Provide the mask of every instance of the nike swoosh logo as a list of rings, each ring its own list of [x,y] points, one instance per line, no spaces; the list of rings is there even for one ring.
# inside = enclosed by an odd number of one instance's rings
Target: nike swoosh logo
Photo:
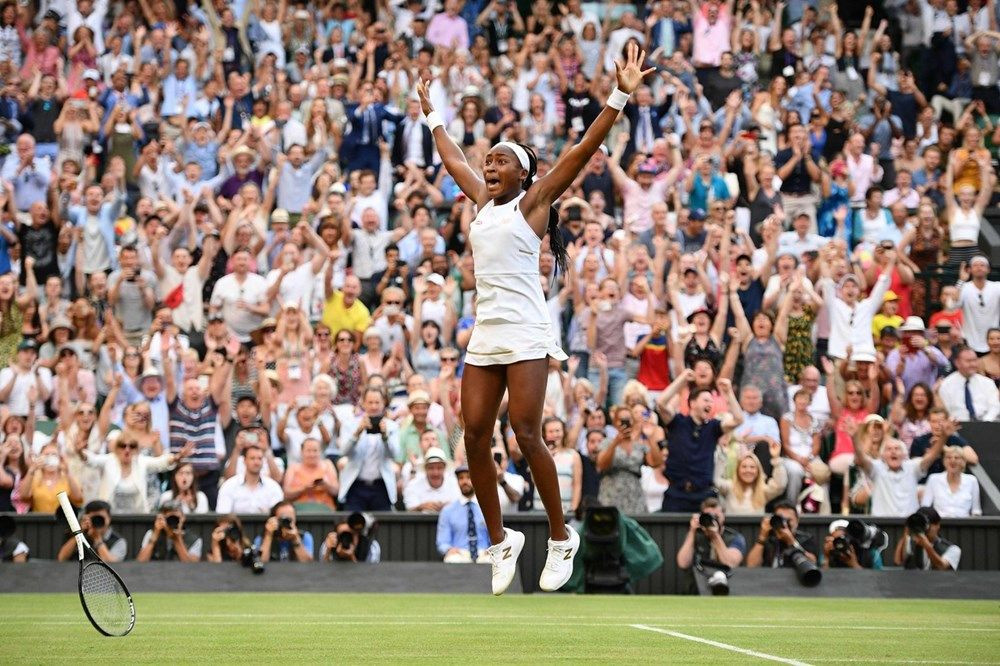
[[[564,555],[564,560],[571,560],[573,552],[571,548],[570,550],[567,550],[565,556]]]

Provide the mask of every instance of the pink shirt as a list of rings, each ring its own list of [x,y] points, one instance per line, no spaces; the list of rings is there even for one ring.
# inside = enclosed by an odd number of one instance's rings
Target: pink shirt
[[[623,195],[623,219],[627,230],[637,234],[652,228],[651,208],[654,203],[665,201],[669,185],[669,179],[661,179],[655,180],[649,189],[644,189],[634,180],[629,179],[622,189]]]
[[[449,48],[456,48],[468,49],[469,45],[468,34],[468,27],[466,21],[460,16],[451,17],[446,13],[438,13],[432,18],[427,30],[427,38],[433,45]]]
[[[876,179],[880,179],[882,175],[882,170],[871,155],[862,154],[856,162],[850,154],[845,154],[845,160],[849,177],[854,184],[854,193],[849,202],[854,206],[863,206],[866,192]]]
[[[714,24],[709,23],[707,16],[708,10],[708,3],[702,5],[700,11],[695,14],[693,20],[693,49],[692,60],[696,66],[703,65],[719,66],[722,52],[729,51],[731,47],[730,38],[732,27],[732,19],[725,5],[719,4],[717,19]]]

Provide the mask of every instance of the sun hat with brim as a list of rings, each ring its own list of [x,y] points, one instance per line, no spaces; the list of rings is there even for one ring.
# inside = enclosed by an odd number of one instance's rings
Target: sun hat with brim
[[[884,426],[886,423],[885,419],[880,415],[876,413],[872,413],[867,415],[862,422],[863,425],[867,426],[873,423],[877,423]]]
[[[163,376],[158,369],[154,367],[150,367],[143,371],[139,379],[139,383],[140,385],[148,379],[153,379],[162,380]]]
[[[433,462],[439,462],[447,464],[448,460],[444,451],[438,447],[429,447],[423,457],[423,464],[426,465]]]
[[[876,358],[874,353],[866,351],[854,351],[849,360],[856,362],[863,362],[872,363],[876,361]]]
[[[71,339],[75,333],[75,329],[69,319],[63,316],[59,316],[54,318],[52,325],[51,325],[48,339],[51,343],[53,341],[55,332],[60,329],[68,329]]]
[[[431,402],[429,394],[425,391],[421,390],[416,390],[408,396],[407,405],[409,406],[421,403],[426,404],[430,404]]]
[[[847,281],[853,281],[856,285],[860,287],[861,285],[859,278],[853,273],[848,273],[841,278],[838,284],[838,288],[843,288]]]
[[[911,332],[918,332],[923,333],[926,329],[923,320],[918,316],[909,316],[898,330],[902,333]]]
[[[251,332],[250,336],[254,344],[260,346],[263,342],[263,336],[270,330],[276,329],[277,324],[274,318],[268,316],[261,324],[258,328]]]

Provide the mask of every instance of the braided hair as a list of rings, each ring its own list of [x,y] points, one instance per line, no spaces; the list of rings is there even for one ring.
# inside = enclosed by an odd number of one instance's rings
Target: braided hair
[[[550,249],[555,258],[558,269],[566,273],[568,257],[566,249],[559,226],[559,213],[554,205],[550,207],[547,229]],[[537,172],[538,159],[533,149],[525,144],[517,143],[527,153],[529,161],[528,174],[522,184],[522,189],[526,191],[532,183]]]

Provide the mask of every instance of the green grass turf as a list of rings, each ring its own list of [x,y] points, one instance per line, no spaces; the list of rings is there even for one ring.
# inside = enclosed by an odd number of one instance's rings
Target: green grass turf
[[[136,594],[137,623],[126,639],[100,637],[84,618],[77,595],[11,594],[0,596],[0,644],[5,646],[0,663],[162,663],[203,662],[226,663],[475,663],[618,662],[742,664],[763,662],[762,658],[630,626],[640,624],[771,655],[789,663],[863,663],[992,664],[1000,662],[1000,603],[961,601],[642,597],[518,595],[496,598],[485,595],[392,595],[211,593],[207,594]]]

